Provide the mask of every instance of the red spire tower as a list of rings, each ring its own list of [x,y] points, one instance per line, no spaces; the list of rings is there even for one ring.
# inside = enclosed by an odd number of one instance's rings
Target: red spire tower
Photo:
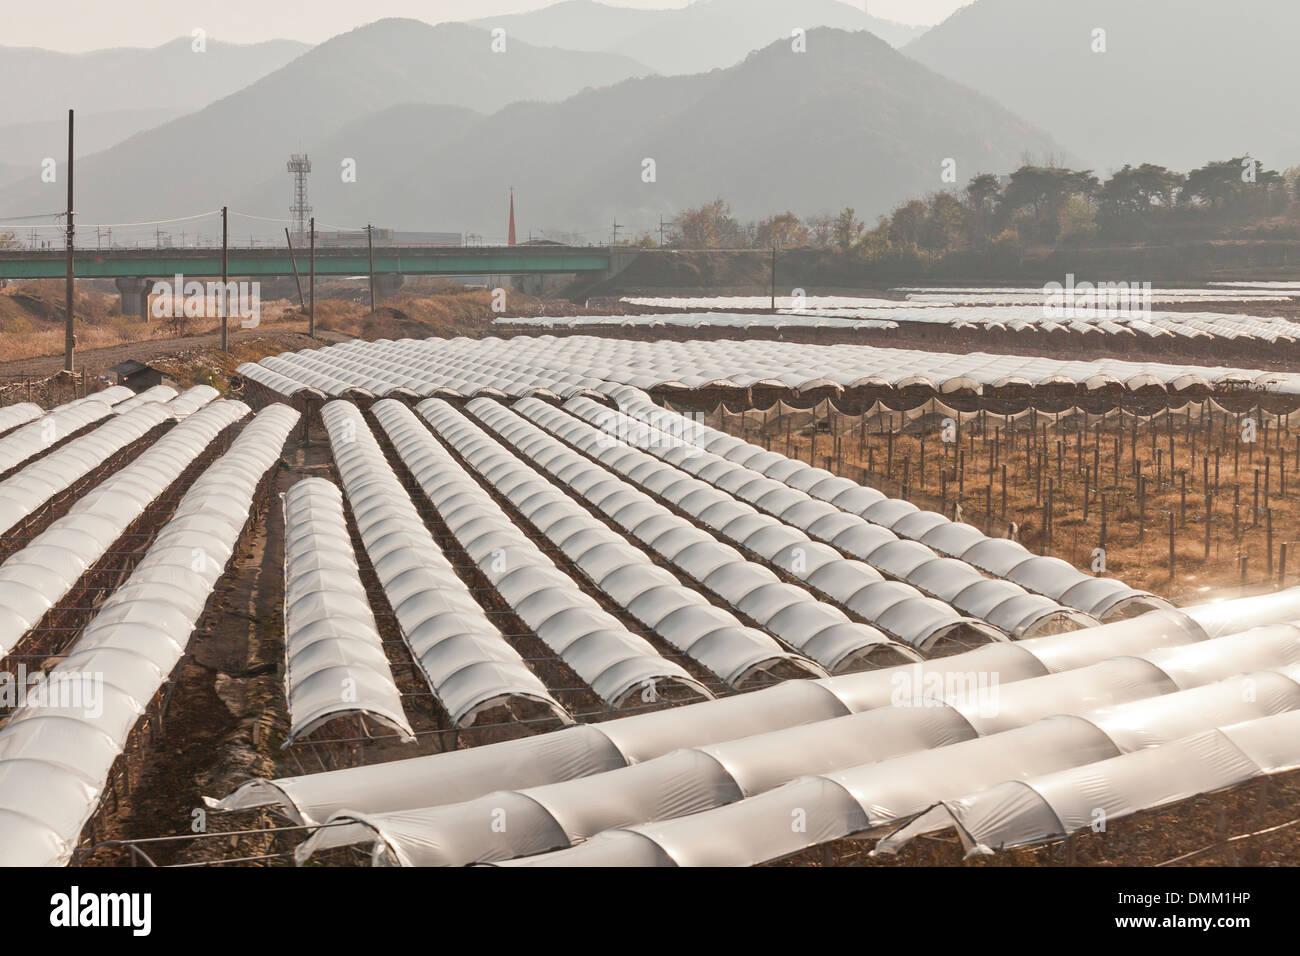
[[[508,246],[515,246],[517,242],[514,200],[514,190],[511,186],[510,193],[510,206],[508,236]]]

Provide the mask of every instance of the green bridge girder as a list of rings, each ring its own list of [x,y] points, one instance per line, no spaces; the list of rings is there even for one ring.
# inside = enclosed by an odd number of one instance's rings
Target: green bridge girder
[[[377,274],[452,276],[591,273],[608,271],[611,266],[610,252],[601,249],[545,246],[495,248],[435,247],[375,248],[374,269]],[[187,277],[221,277],[221,251],[208,249],[114,250],[110,251],[77,249],[74,256],[74,275],[78,278],[145,278],[160,280],[179,274]],[[0,252],[0,279],[16,280],[65,277],[67,269],[63,250]],[[230,277],[283,277],[293,275],[293,264],[287,250],[231,249],[228,258]],[[316,276],[366,276],[370,267],[367,249],[316,249]],[[305,276],[309,267],[308,250],[294,250],[298,271]]]

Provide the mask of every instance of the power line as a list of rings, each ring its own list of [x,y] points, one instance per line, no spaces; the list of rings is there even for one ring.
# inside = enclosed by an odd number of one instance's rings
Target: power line
[[[82,223],[82,228],[124,228],[166,225],[190,221],[220,214],[220,210],[216,209],[208,212],[178,218],[137,222],[115,223]],[[27,228],[53,228],[62,230],[66,227],[60,222],[59,224],[42,224],[34,225]],[[62,218],[66,218],[66,213],[50,214]],[[29,219],[42,217],[15,217],[19,219]]]
[[[35,215],[7,217],[0,217],[0,222],[18,222],[38,219],[55,218],[61,218],[65,216],[66,212],[57,212]]]

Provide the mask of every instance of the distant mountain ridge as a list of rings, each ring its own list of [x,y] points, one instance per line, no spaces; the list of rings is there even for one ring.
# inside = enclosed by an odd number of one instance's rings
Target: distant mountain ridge
[[[1015,168],[1026,151],[1041,157],[1062,150],[1050,137],[996,105],[911,61],[872,35],[823,29],[809,32],[807,54],[796,54],[781,40],[730,69],[690,76],[633,79],[553,104],[516,103],[487,118],[449,112],[445,107],[401,106],[359,120],[336,134],[311,143],[311,152],[324,169],[345,150],[358,150],[359,182],[345,185],[329,174],[312,180],[312,200],[322,221],[338,224],[447,229],[504,239],[507,186],[516,186],[521,230],[577,230],[596,242],[608,235],[615,217],[630,233],[657,230],[658,218],[723,196],[741,218],[756,218],[791,209],[803,216],[853,206],[867,222],[907,198],[942,188],[941,163],[952,157],[962,182],[981,171],[1005,172]],[[255,210],[286,201],[288,182],[283,175],[267,175],[239,197],[239,204]],[[654,159],[655,183],[642,181],[645,159]]]
[[[24,176],[24,169],[19,166],[0,163],[0,189],[9,183],[16,182]],[[12,223],[6,224],[0,222],[0,234],[13,230],[16,226]]]
[[[66,115],[52,120],[9,124],[0,127],[0,163],[19,165],[36,177],[39,173],[41,160],[46,157],[66,157],[67,124]],[[126,110],[77,115],[75,144],[77,157],[89,155],[118,144],[137,132],[162,124],[178,116],[179,112],[163,108]]]
[[[175,115],[199,109],[283,67],[311,47],[288,39],[245,45],[231,44],[209,39],[204,52],[194,52],[191,38],[183,37],[152,49],[120,48],[73,54],[30,48],[0,46],[0,87],[21,93],[7,98],[0,124],[57,121],[70,107],[85,115],[124,110],[159,110]]]
[[[475,25],[491,28],[499,27],[529,43],[581,50],[600,50],[624,54],[666,75],[693,73],[734,66],[752,52],[783,38],[788,40],[793,30],[826,27],[852,31],[865,29],[896,47],[915,39],[926,30],[878,18],[839,0],[700,0],[685,7],[673,9],[642,9],[612,6],[591,0],[568,0],[535,11],[474,21]]]
[[[1300,34],[1300,3],[1290,0],[1034,0],[976,0],[904,48],[904,52],[933,69],[987,95],[1071,145],[1087,162],[1102,171],[1127,163],[1153,162],[1184,170],[1249,152],[1276,169],[1300,164],[1300,126],[1294,122],[1296,92],[1300,87],[1300,58],[1295,55],[1295,37]],[[1105,52],[1094,52],[1096,30],[1104,30]]]
[[[646,71],[645,67],[618,55],[537,48],[515,39],[504,54],[492,52],[490,33],[462,24],[429,25],[415,20],[380,20],[322,43],[268,76],[199,110],[139,134],[77,164],[78,212],[96,222],[129,222],[186,215],[216,206],[273,173],[282,176],[289,153],[302,152],[351,122],[402,103],[429,103],[493,112],[518,99],[562,99],[586,88],[603,86]],[[50,208],[50,186],[35,180],[0,189],[0,214],[24,214]],[[331,158],[332,170],[317,158],[317,178],[340,178],[340,163],[366,145],[356,141],[345,155]],[[272,215],[289,206],[288,193],[270,209]]]

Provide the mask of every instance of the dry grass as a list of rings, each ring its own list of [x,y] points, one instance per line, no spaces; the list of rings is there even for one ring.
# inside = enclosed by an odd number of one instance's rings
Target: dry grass
[[[319,329],[364,339],[465,335],[479,337],[491,334],[494,313],[492,292],[445,282],[419,281],[381,302],[372,316],[365,284],[329,283],[317,287],[316,320]],[[54,279],[12,284],[0,291],[0,363],[61,354],[64,348],[63,285]],[[145,321],[121,314],[118,295],[82,284],[77,289],[75,332],[79,351],[212,333],[220,328],[220,318],[191,318],[179,323],[166,320]],[[306,315],[295,300],[277,299],[260,302],[260,328],[296,330],[306,327]],[[544,308],[541,300],[512,291],[509,296],[510,314],[535,314]],[[214,301],[205,312],[214,317],[217,311]]]
[[[63,284],[57,280],[40,280],[11,284],[0,291],[0,362],[61,353],[64,347],[63,311],[64,293]],[[74,308],[78,317],[74,331],[82,348],[96,348],[127,343],[147,337],[148,329],[136,320],[127,319],[116,313],[116,297],[93,289],[78,289]]]

